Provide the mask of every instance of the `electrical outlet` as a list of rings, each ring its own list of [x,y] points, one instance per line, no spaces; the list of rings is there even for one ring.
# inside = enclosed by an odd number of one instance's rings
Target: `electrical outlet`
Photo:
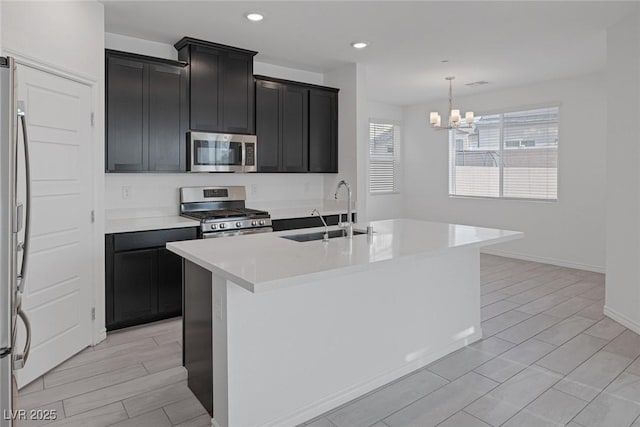
[[[129,186],[122,186],[121,192],[122,190],[122,199],[125,200],[129,199],[131,195],[131,187]]]
[[[251,184],[250,189],[250,194],[252,195],[256,195],[258,191],[257,184]]]

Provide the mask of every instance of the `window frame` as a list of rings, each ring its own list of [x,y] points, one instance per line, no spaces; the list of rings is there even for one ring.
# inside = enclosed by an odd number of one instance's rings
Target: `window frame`
[[[558,108],[558,146],[556,156],[557,167],[556,184],[556,198],[552,199],[545,198],[521,197],[489,196],[463,195],[451,194],[451,165],[449,163],[447,179],[447,192],[450,199],[498,200],[541,203],[558,203],[561,198],[561,177],[560,170],[561,164],[560,141],[562,141],[562,109],[563,105],[560,101],[551,103],[535,104],[530,104],[522,106],[488,110],[475,116],[490,115],[500,115],[500,153],[504,150],[503,129],[504,114],[547,108]],[[499,183],[501,195],[503,192],[503,165],[500,161]],[[448,164],[451,148],[451,137],[453,130],[448,130]]]
[[[402,171],[401,167],[402,139],[402,121],[371,117],[370,117],[368,123],[367,163],[367,192],[369,196],[381,196],[397,194],[401,194],[402,190],[400,185],[401,179],[400,175]],[[383,191],[371,192],[371,160],[372,158],[370,150],[371,138],[371,124],[386,125],[394,125],[394,190],[390,191]],[[399,135],[396,139],[395,130],[397,127]]]

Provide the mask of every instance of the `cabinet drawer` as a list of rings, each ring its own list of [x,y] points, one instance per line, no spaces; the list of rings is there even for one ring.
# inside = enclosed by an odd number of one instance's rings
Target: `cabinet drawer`
[[[116,252],[139,249],[150,248],[164,247],[167,242],[187,240],[192,240],[197,238],[197,227],[189,227],[176,229],[156,230],[124,233],[120,233],[113,235],[114,241],[114,251]]]

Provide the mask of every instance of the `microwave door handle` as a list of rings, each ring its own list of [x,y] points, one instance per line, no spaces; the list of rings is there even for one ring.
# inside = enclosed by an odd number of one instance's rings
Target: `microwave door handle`
[[[26,115],[24,101],[18,101],[18,117],[21,123],[21,127],[23,136],[23,142],[25,170],[25,192],[26,206],[24,209],[25,213],[24,230],[24,241],[18,246],[23,252],[22,261],[20,270],[18,274],[18,292],[23,293],[25,282],[29,258],[29,248],[31,233],[31,174],[29,148],[29,143],[27,129]],[[18,170],[16,163],[16,171]]]
[[[242,152],[241,153],[242,157],[241,162],[241,166],[243,170],[246,166],[246,143],[244,142],[241,143],[242,148]]]

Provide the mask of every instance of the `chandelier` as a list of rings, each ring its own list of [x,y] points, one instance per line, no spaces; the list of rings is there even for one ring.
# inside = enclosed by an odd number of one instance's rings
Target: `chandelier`
[[[452,81],[456,78],[452,76],[444,78],[449,81],[449,117],[447,125],[443,126],[441,122],[441,115],[437,112],[430,112],[430,123],[432,128],[440,130],[448,130],[462,128],[470,128],[474,120],[474,113],[470,111],[465,113],[465,125],[461,125],[461,115],[459,109],[453,109],[452,100]]]

